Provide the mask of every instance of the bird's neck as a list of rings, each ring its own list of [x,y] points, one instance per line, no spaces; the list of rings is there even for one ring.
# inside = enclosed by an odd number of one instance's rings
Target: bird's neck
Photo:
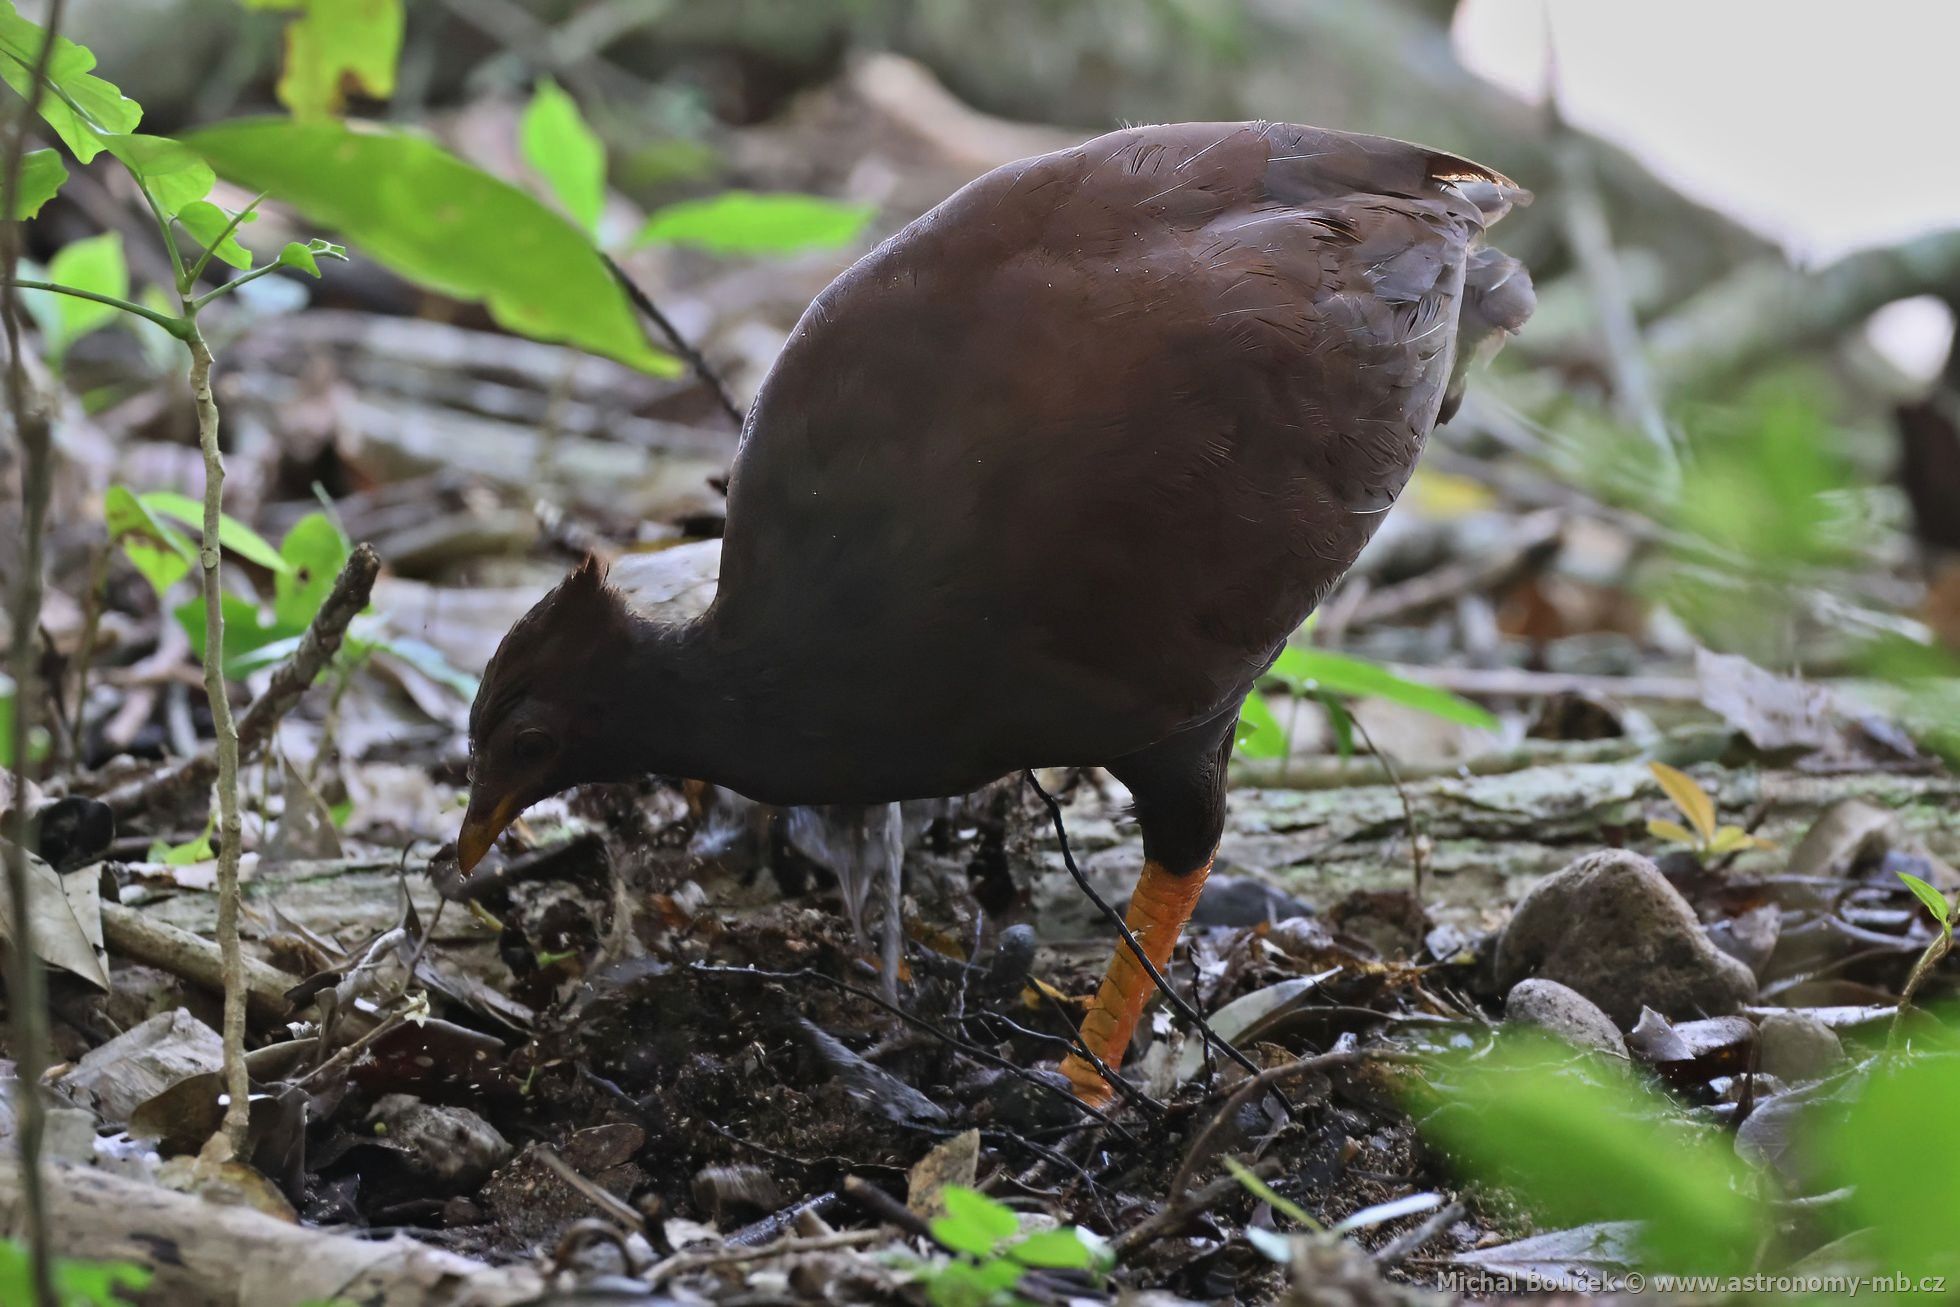
[[[739,759],[753,751],[744,744],[756,734],[756,713],[748,675],[741,669],[735,650],[717,638],[710,624],[700,619],[682,623],[636,622],[628,654],[612,686],[598,687],[606,701],[617,706],[618,716],[603,733],[616,743],[615,756],[608,761],[621,778],[651,774],[729,783]]]

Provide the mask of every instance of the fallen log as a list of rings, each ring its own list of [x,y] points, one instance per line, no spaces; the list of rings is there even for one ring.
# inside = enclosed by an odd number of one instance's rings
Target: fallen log
[[[90,1168],[54,1163],[45,1168],[50,1234],[54,1254],[66,1258],[129,1263],[148,1268],[154,1277],[137,1302],[175,1307],[294,1307],[307,1302],[352,1301],[378,1307],[503,1307],[536,1297],[545,1287],[543,1276],[525,1267],[497,1268],[399,1236],[379,1242],[286,1222],[249,1208],[220,1205]],[[0,1163],[0,1233],[19,1238],[23,1224],[20,1170],[12,1158]]]

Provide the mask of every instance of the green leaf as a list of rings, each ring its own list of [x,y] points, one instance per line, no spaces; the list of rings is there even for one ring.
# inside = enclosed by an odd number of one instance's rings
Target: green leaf
[[[1037,1233],[1013,1245],[1007,1250],[1010,1257],[1026,1266],[1050,1269],[1094,1270],[1099,1266],[1098,1250],[1082,1237],[1087,1232],[1075,1227],[1064,1227]]]
[[[1012,1209],[969,1188],[961,1186],[947,1186],[941,1193],[948,1214],[931,1222],[934,1236],[949,1247],[978,1256],[988,1256],[1001,1242],[1019,1233],[1019,1221]]]
[[[129,286],[120,233],[112,231],[68,243],[49,262],[47,279],[57,284],[121,298],[128,296]],[[121,311],[111,305],[51,292],[30,291],[23,294],[48,297],[45,302],[55,329],[47,344],[49,354],[58,361],[75,340],[116,320]]]
[[[207,197],[216,181],[214,171],[203,158],[180,142],[171,138],[141,134],[105,135],[101,141],[135,176],[144,190],[155,202],[166,218],[178,217],[186,206]]]
[[[1244,700],[1236,732],[1236,749],[1248,758],[1277,758],[1286,753],[1286,734],[1263,696],[1256,690]]]
[[[1425,1131],[1460,1169],[1481,1182],[1507,1185],[1545,1219],[1563,1226],[1622,1219],[1641,1222],[1641,1248],[1653,1269],[1690,1273],[1715,1273],[1741,1269],[1760,1242],[1758,1214],[1727,1136],[1690,1125],[1667,1098],[1636,1080],[1626,1069],[1542,1037],[1507,1033],[1486,1056],[1439,1059],[1430,1076],[1443,1105],[1424,1103],[1418,1115]]]
[[[288,569],[275,578],[274,612],[276,623],[289,635],[304,631],[327,597],[352,548],[335,523],[325,513],[313,512],[298,520],[281,542],[280,551]]]
[[[1850,1186],[1843,1229],[1865,1228],[1874,1260],[1888,1271],[1914,1275],[1960,1273],[1960,1246],[1953,1238],[1952,1214],[1960,1209],[1960,1171],[1939,1141],[1948,1137],[1952,1106],[1960,1101],[1960,1054],[1949,1010],[1942,1023],[1928,1023],[1916,1031],[1911,1053],[1882,1058],[1847,1111],[1818,1113],[1817,1126],[1822,1155],[1830,1166],[1829,1183]]]
[[[321,239],[315,238],[304,243],[288,242],[282,249],[276,261],[279,266],[296,269],[317,278],[321,275],[317,260],[322,257],[348,262],[348,256],[344,247]]]
[[[733,190],[713,197],[674,204],[652,214],[637,236],[636,244],[669,244],[699,249],[716,254],[782,254],[805,250],[841,248],[855,241],[876,212],[875,206],[842,203],[810,195],[760,194]]]
[[[1713,799],[1692,777],[1666,763],[1650,760],[1648,768],[1664,792],[1688,820],[1701,841],[1712,840],[1717,830],[1717,812]]]
[[[290,572],[293,566],[260,535],[248,526],[226,515],[220,515],[219,543],[245,559],[276,572]],[[180,493],[154,490],[139,496],[139,502],[152,514],[177,521],[202,531],[203,507],[200,502]]]
[[[1286,682],[1294,694],[1323,691],[1355,697],[1371,697],[1391,701],[1447,720],[1482,729],[1496,729],[1498,720],[1483,708],[1446,691],[1397,676],[1375,663],[1327,651],[1288,645],[1267,674]]]
[[[132,565],[150,582],[160,599],[178,581],[187,576],[196,562],[196,553],[186,537],[151,514],[127,487],[111,486],[105,494],[104,507],[105,526],[112,542],[119,543]]]
[[[506,327],[540,339],[568,342],[665,376],[677,372],[677,362],[651,348],[628,300],[589,241],[569,222],[526,193],[463,162],[423,138],[397,131],[359,130],[340,122],[251,119],[210,127],[187,138],[228,179],[276,195],[317,223],[337,229],[379,263],[415,282],[448,295],[485,302],[494,318]]]
[[[1897,876],[1928,910],[1939,925],[1950,928],[1953,916],[1952,908],[1944,895],[1927,881],[1905,872],[1895,872]]]
[[[242,270],[251,267],[251,254],[236,238],[235,229],[231,229],[232,215],[208,200],[200,199],[184,205],[176,215],[177,220],[202,249],[211,249],[214,257],[231,266]],[[245,222],[255,221],[256,213],[244,218]]]
[[[105,146],[102,135],[132,132],[141,121],[142,109],[114,85],[89,74],[96,61],[89,49],[57,36],[45,74],[50,89],[40,96],[39,113],[81,163],[91,162]],[[0,0],[0,79],[27,99],[33,70],[45,41],[44,29],[20,16],[11,0]]]
[[[223,643],[223,670],[228,678],[237,679],[259,663],[251,660],[252,655],[266,645],[289,638],[293,634],[276,621],[267,623],[258,604],[238,595],[225,593],[220,600],[224,620]],[[205,630],[206,603],[201,593],[173,610],[175,618],[188,636],[195,655],[202,661],[206,647]]]
[[[216,817],[215,810],[207,819],[206,825],[199,835],[179,845],[172,845],[161,839],[153,840],[147,851],[146,860],[172,866],[187,866],[211,860],[217,856],[211,837],[215,827]]]
[[[1354,723],[1352,715],[1339,697],[1330,691],[1322,690],[1316,696],[1327,715],[1334,735],[1337,755],[1343,759],[1351,758],[1354,753]]]
[[[357,644],[343,645],[352,652],[363,650],[384,652],[406,663],[432,680],[453,690],[465,701],[473,701],[480,687],[479,679],[456,668],[432,645],[410,637],[394,636]]]
[[[301,15],[287,26],[285,64],[276,89],[279,100],[298,118],[315,118],[340,112],[349,87],[378,100],[393,95],[405,24],[402,0],[304,0],[300,3],[254,4],[257,8],[302,9]]]
[[[27,152],[22,158],[17,201],[3,207],[10,218],[18,220],[36,217],[41,207],[57,193],[68,177],[64,163],[56,150],[49,148]]]
[[[1695,834],[1679,823],[1668,819],[1653,818],[1647,821],[1647,832],[1654,837],[1663,840],[1684,845],[1691,849],[1699,846],[1700,840]]]
[[[1223,1165],[1243,1187],[1278,1212],[1309,1230],[1318,1231],[1324,1228],[1317,1219],[1298,1204],[1280,1194],[1252,1170],[1233,1157],[1228,1156],[1223,1159]]]
[[[61,1307],[129,1307],[152,1280],[151,1270],[129,1262],[72,1260],[58,1257],[51,1267],[55,1297]],[[34,1302],[30,1257],[23,1246],[15,1241],[0,1239],[0,1304],[24,1304]]]
[[[567,212],[589,233],[596,233],[604,202],[606,182],[606,161],[603,143],[586,123],[573,99],[549,78],[540,81],[520,123],[520,145],[527,163],[544,179]]]

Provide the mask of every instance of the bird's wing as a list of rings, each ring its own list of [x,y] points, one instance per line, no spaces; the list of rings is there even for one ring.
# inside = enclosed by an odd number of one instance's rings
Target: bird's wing
[[[831,285],[803,317],[762,390],[732,476],[721,604],[796,624],[821,664],[825,626],[840,633],[826,675],[887,679],[896,663],[866,650],[882,642],[970,689],[974,704],[1001,695],[992,667],[1033,682],[1034,715],[1061,705],[1144,735],[1212,713],[1243,689],[1351,562],[1406,479],[1451,385],[1468,273],[1483,229],[1523,194],[1503,176],[1458,158],[1396,141],[1282,124],[1218,123],[1130,129],[989,173],[895,236]],[[1500,326],[1522,314],[1494,292]],[[1490,260],[1485,279],[1514,265]]]

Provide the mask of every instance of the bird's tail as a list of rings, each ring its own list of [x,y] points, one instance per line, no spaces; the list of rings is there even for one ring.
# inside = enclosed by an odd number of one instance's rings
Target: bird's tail
[[[1529,272],[1519,261],[1495,249],[1479,245],[1470,250],[1460,308],[1456,355],[1438,422],[1447,422],[1462,404],[1469,367],[1494,355],[1507,335],[1519,332],[1535,307],[1535,294]]]

